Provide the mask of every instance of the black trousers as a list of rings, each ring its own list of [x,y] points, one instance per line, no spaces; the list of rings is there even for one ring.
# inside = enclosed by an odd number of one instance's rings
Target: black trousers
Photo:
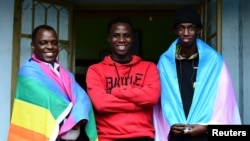
[[[177,135],[179,136],[171,134],[169,136],[169,140],[167,141],[208,141],[208,134],[206,133],[198,136],[196,136],[195,137],[188,135]]]

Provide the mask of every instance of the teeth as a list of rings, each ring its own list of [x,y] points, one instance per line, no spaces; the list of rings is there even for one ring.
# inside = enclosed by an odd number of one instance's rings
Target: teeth
[[[51,52],[47,52],[46,55],[48,56],[52,56],[54,54]]]
[[[122,50],[125,49],[125,46],[118,46],[118,49]]]

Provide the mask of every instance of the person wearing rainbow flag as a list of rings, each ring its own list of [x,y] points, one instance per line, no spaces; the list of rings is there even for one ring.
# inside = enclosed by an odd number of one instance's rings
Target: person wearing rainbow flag
[[[8,141],[47,141],[76,140],[80,133],[80,128],[84,127],[87,135],[90,141],[98,141],[96,129],[95,119],[91,102],[87,94],[75,80],[73,74],[66,70],[56,59],[59,52],[58,42],[59,43],[58,37],[56,32],[50,25],[40,25],[33,29],[31,46],[33,53],[31,57],[27,61],[19,70],[15,96],[12,113],[8,137]]]
[[[154,108],[154,125],[156,132],[155,141],[208,141],[208,124],[241,124],[241,120],[235,95],[229,72],[222,56],[210,46],[200,39],[198,37],[202,28],[201,20],[197,11],[193,7],[185,6],[177,11],[176,15],[174,18],[174,31],[177,36],[177,38],[170,46],[160,57],[157,66],[160,74],[161,86],[161,100]]]

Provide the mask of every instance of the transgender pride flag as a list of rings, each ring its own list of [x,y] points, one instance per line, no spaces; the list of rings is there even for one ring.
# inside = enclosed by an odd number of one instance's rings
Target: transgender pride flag
[[[156,132],[155,141],[167,141],[169,132],[171,126],[178,123],[185,124],[201,124],[205,125],[214,124],[222,124],[226,125],[235,124],[241,124],[240,113],[239,115],[238,107],[233,87],[230,76],[225,63],[221,55],[217,53],[214,49],[207,45],[206,43],[199,39],[196,40],[198,50],[199,58],[199,62],[197,70],[197,74],[195,86],[194,94],[191,107],[189,113],[188,117],[186,119],[183,109],[183,105],[181,95],[179,90],[178,79],[175,60],[176,49],[176,45],[179,43],[177,38],[172,44],[168,50],[162,54],[157,65],[160,74],[161,86],[161,99],[159,103],[154,108],[154,124]]]

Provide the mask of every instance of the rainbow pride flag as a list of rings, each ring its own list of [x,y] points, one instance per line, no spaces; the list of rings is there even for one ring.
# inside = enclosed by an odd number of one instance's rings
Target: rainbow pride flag
[[[60,67],[60,77],[43,63],[36,59],[36,57],[32,54],[32,58],[27,61],[25,65],[21,67],[19,71],[15,98],[14,100],[12,114],[8,137],[8,141],[55,141],[57,137],[66,133],[80,121],[85,118],[88,121],[85,128],[86,133],[90,140],[91,141],[98,141],[98,138],[96,128],[95,119],[91,102],[87,94],[76,82],[72,74],[64,69],[63,67]],[[67,116],[67,119],[60,128],[59,125]]]
[[[197,71],[197,75],[194,94],[192,104],[189,113],[188,117],[186,118],[183,108],[181,96],[179,89],[177,73],[175,60],[176,48],[178,42],[178,38],[172,44],[168,50],[162,54],[157,65],[159,70],[161,83],[161,99],[159,103],[154,108],[154,125],[156,130],[155,141],[167,141],[169,132],[171,126],[177,123],[188,124],[201,124],[205,125],[214,124],[241,124],[241,121],[237,103],[233,87],[230,76],[225,63],[221,55],[217,53],[214,49],[201,40],[197,38],[197,45],[199,56],[199,62]]]

